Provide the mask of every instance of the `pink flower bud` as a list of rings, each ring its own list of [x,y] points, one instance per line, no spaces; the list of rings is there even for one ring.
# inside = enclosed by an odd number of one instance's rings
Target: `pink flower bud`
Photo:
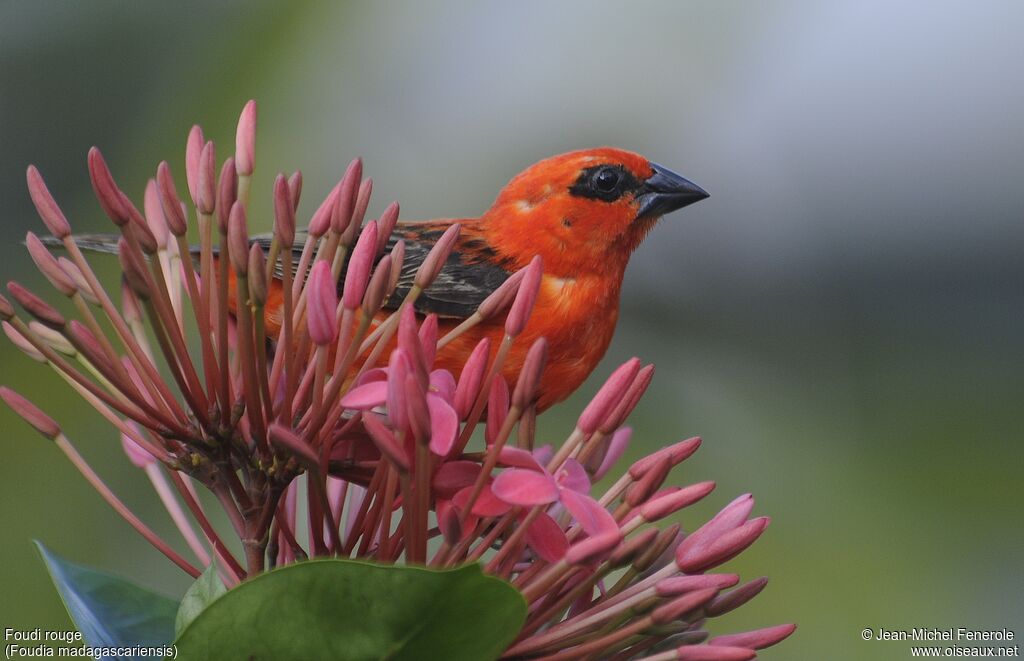
[[[427,289],[441,270],[455,246],[460,234],[461,227],[458,223],[454,223],[446,230],[434,245],[418,269],[413,283],[423,289]]]
[[[313,238],[318,238],[324,235],[330,226],[333,211],[342,183],[339,181],[326,197],[313,215],[308,226],[308,233]]]
[[[216,208],[217,213],[218,227],[221,233],[225,233],[231,208],[237,199],[237,191],[238,181],[233,158],[229,157],[222,165],[218,182]]]
[[[578,428],[586,434],[592,434],[608,416],[619,402],[639,371],[640,363],[639,359],[632,358],[614,371],[584,410],[577,423]]]
[[[288,178],[288,183],[290,195],[293,205],[293,214],[297,209],[300,201],[303,184],[303,177],[301,171],[297,170]]]
[[[616,531],[611,531],[596,536],[590,537],[569,547],[564,559],[570,565],[588,564],[600,560],[614,551],[622,541],[622,535]]]
[[[15,316],[15,311],[11,303],[4,296],[0,295],[0,316],[5,322]]]
[[[432,312],[424,320],[420,326],[418,333],[424,363],[429,371],[433,366],[436,353],[439,329],[438,324],[438,316]]]
[[[111,374],[112,371],[105,354],[96,336],[78,320],[73,320],[68,324],[67,337],[78,351],[95,367],[105,374]]]
[[[124,193],[120,193],[122,207],[128,215],[129,223],[127,228],[138,243],[143,252],[147,255],[154,255],[160,246],[155,235],[151,230],[146,220],[131,201]]]
[[[454,407],[460,419],[465,419],[470,413],[474,403],[479,394],[484,377],[490,353],[490,339],[483,337],[465,362],[457,384],[454,400]]]
[[[628,447],[632,436],[632,429],[628,427],[622,427],[613,434],[601,459],[597,469],[593,475],[595,481],[602,479],[618,461]]]
[[[499,373],[494,376],[488,396],[487,413],[487,420],[485,432],[485,441],[488,446],[494,443],[501,428],[508,415],[510,401],[509,388],[503,376]]]
[[[516,296],[519,287],[529,267],[527,267],[512,274],[481,303],[477,310],[482,319],[486,320],[506,310],[512,303]]]
[[[408,472],[410,466],[409,459],[397,440],[376,414],[368,412],[363,414],[363,420],[364,426],[373,441],[383,456],[402,472]]]
[[[326,346],[333,343],[337,337],[338,329],[336,324],[337,292],[330,265],[326,260],[317,261],[313,267],[306,285],[308,293],[308,317],[307,324],[311,340],[318,346]]]
[[[31,315],[45,325],[58,330],[64,327],[66,322],[63,316],[53,307],[15,281],[10,281],[7,285],[8,290],[17,302]]]
[[[29,326],[30,330],[34,333],[53,350],[68,356],[73,356],[76,351],[75,349],[62,332],[50,328],[36,321],[30,321]]]
[[[43,435],[52,440],[62,433],[59,425],[41,410],[24,397],[5,386],[0,386],[0,398],[18,415]]]
[[[59,257],[58,262],[62,269],[71,279],[74,282],[79,294],[87,301],[92,304],[98,305],[98,300],[95,296],[88,282],[76,264],[65,257]]]
[[[121,303],[122,307],[122,315],[128,324],[132,324],[143,321],[143,317],[140,303],[130,285],[123,279],[121,289],[122,299]]]
[[[631,563],[636,556],[648,548],[655,540],[658,537],[659,531],[653,528],[647,528],[638,533],[633,537],[625,541],[613,551],[608,560],[612,567],[622,567]]]
[[[118,226],[122,226],[129,222],[128,212],[123,208],[122,195],[114,180],[100,151],[95,146],[88,151],[88,167],[91,181],[96,197],[107,216]]]
[[[191,129],[187,138],[185,159],[187,184],[191,198],[197,207],[199,198],[200,164],[201,153],[205,143],[203,132],[200,126],[194,125]]]
[[[173,235],[180,237],[184,236],[187,231],[187,219],[186,214],[178,194],[167,162],[163,161],[158,165],[157,174],[157,186],[164,216],[168,228]]]
[[[29,165],[26,174],[30,196],[37,212],[51,234],[58,239],[62,239],[71,234],[70,225],[59,206],[52,196],[39,172],[34,165]]]
[[[635,408],[651,383],[654,375],[654,367],[652,363],[640,369],[619,403],[606,418],[599,428],[606,435],[622,425]]]
[[[289,250],[294,243],[296,226],[295,209],[292,198],[289,184],[284,175],[279,174],[275,180],[274,187],[274,232],[283,250]]]
[[[362,160],[356,157],[348,166],[340,182],[339,191],[334,204],[331,215],[331,228],[337,235],[344,235],[352,222],[359,189],[359,184],[362,174]]]
[[[546,364],[548,347],[547,340],[542,337],[535,341],[528,352],[519,376],[512,399],[512,405],[522,411],[535,399],[542,374]]]
[[[391,203],[384,211],[381,215],[378,224],[379,230],[378,235],[377,254],[381,253],[385,248],[388,241],[397,223],[399,215],[400,209],[398,201]]]
[[[667,624],[679,618],[689,612],[704,605],[717,595],[718,590],[714,588],[710,588],[703,590],[699,590],[685,594],[655,609],[650,615],[655,625]]]
[[[417,330],[417,322],[414,308],[410,304],[401,308],[397,336],[398,347],[402,349],[409,360],[409,366],[420,381],[421,385],[425,390],[429,382],[429,376]]]
[[[343,306],[351,311],[358,308],[364,295],[370,276],[370,271],[375,260],[377,237],[377,226],[376,222],[370,222],[364,227],[348,262],[343,291]]]
[[[763,532],[770,522],[770,517],[758,517],[720,535],[708,544],[687,548],[682,551],[685,541],[676,552],[676,564],[683,571],[687,573],[694,573],[707,570],[719,565],[734,557],[751,545]]]
[[[232,206],[228,222],[228,241],[229,257],[236,273],[242,277],[248,273],[248,260],[249,246],[247,222],[245,209],[241,202],[236,201]]]
[[[257,109],[255,100],[250,100],[244,106],[237,124],[235,146],[236,171],[240,175],[251,176],[254,170],[257,115]]]
[[[663,579],[655,585],[656,594],[660,597],[673,597],[684,593],[711,588],[720,590],[734,586],[738,583],[740,577],[736,574],[702,574],[687,576],[675,576]]]
[[[405,245],[403,240],[398,240],[392,249],[391,254],[391,275],[388,282],[387,295],[391,296],[395,290],[403,268],[405,253]]]
[[[291,430],[279,423],[273,422],[268,429],[268,436],[272,445],[285,455],[293,457],[303,465],[314,470],[319,470],[320,464],[318,453],[310,445]]]
[[[34,233],[28,232],[26,236],[26,245],[32,259],[40,271],[54,287],[65,296],[72,296],[76,290],[75,284],[60,266],[57,260],[48,250]]]
[[[138,468],[143,469],[156,462],[156,458],[127,435],[123,433],[120,436],[122,449],[132,464]]]
[[[387,289],[391,274],[391,255],[385,255],[377,264],[371,277],[362,301],[362,308],[367,317],[373,317],[382,307],[387,295]]]
[[[713,647],[706,645],[683,645],[675,650],[677,661],[747,661],[756,657],[756,653],[752,650],[739,647]]]
[[[638,480],[633,483],[626,491],[625,502],[632,507],[636,507],[645,501],[660,488],[672,468],[671,460],[667,457],[664,458],[653,466]]]
[[[700,447],[702,440],[698,437],[693,437],[676,443],[639,460],[632,464],[628,471],[632,479],[640,479],[644,473],[663,458],[668,457],[674,467],[689,457]]]
[[[217,204],[216,156],[214,143],[210,141],[204,145],[200,154],[198,164],[197,198],[196,205],[200,212],[208,215],[213,213]]]
[[[708,641],[709,646],[727,646],[742,647],[757,650],[763,649],[776,644],[790,636],[796,629],[796,624],[784,624],[741,633],[719,636]]]
[[[266,276],[266,259],[262,249],[259,245],[254,243],[250,248],[248,258],[248,276],[250,296],[254,305],[261,307],[266,303],[268,292]]]
[[[521,282],[505,322],[505,333],[512,337],[518,336],[524,328],[531,314],[538,295],[543,275],[543,261],[538,254],[531,261]]]
[[[155,240],[158,247],[166,247],[169,232],[155,180],[148,179],[144,194],[144,211],[147,225]]]
[[[764,589],[768,581],[768,577],[762,577],[746,583],[718,597],[706,608],[706,612],[709,617],[716,617],[732,611],[751,600]]]
[[[2,327],[4,332],[9,340],[20,350],[33,360],[37,362],[44,363],[48,360],[35,346],[7,321],[2,321]]]
[[[373,183],[372,178],[365,178],[360,185],[357,194],[350,225],[358,227],[363,221],[372,195]]]
[[[457,544],[462,538],[463,533],[459,514],[454,507],[449,504],[446,505],[439,502],[437,506],[437,513],[438,525],[444,539],[448,544],[453,545]]]
[[[677,491],[654,497],[640,506],[640,516],[646,521],[651,522],[656,521],[696,502],[708,495],[716,486],[712,480],[692,485]]]

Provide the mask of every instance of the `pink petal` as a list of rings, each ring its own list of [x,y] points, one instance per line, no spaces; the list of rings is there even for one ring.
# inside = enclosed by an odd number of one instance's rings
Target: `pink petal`
[[[528,527],[526,537],[527,544],[544,560],[548,562],[557,562],[564,557],[569,547],[568,541],[565,534],[552,517],[542,512]]]
[[[628,427],[622,427],[614,433],[610,442],[606,453],[594,475],[594,480],[599,480],[605,476],[617,462],[628,447],[632,434],[632,429]]]
[[[403,431],[408,427],[407,405],[405,401],[405,380],[410,371],[410,363],[407,355],[404,350],[399,348],[392,352],[388,370],[388,389],[387,400],[388,416],[393,428],[399,431]]]
[[[435,473],[432,482],[432,487],[439,498],[450,498],[466,487],[473,485],[481,469],[478,463],[466,460],[458,460],[443,463]]]
[[[554,451],[551,444],[546,444],[542,446],[534,449],[533,454],[534,458],[543,466],[547,466],[551,461],[554,456]]]
[[[529,506],[535,506],[549,504],[556,501],[559,495],[559,490],[553,479],[549,475],[529,470],[515,469],[510,469],[501,473],[495,480],[492,487],[495,495],[502,500],[512,505]]]
[[[386,381],[388,376],[387,368],[374,368],[367,371],[360,376],[356,384],[356,386],[378,381]]]
[[[502,447],[499,456],[499,464],[512,467],[523,468],[536,471],[541,473],[546,472],[533,454],[526,450],[505,445],[507,446]]]
[[[431,372],[429,380],[431,390],[437,393],[441,398],[450,403],[454,402],[454,397],[456,389],[456,382],[452,374],[448,370],[439,369]]]
[[[609,512],[596,501],[588,496],[569,489],[561,489],[559,493],[561,503],[572,515],[588,535],[594,536],[618,530],[618,524]]]
[[[459,426],[458,416],[454,409],[442,398],[428,392],[426,400],[430,416],[431,433],[430,450],[438,456],[445,456],[450,452],[455,441]]]
[[[362,410],[371,409],[382,405],[387,401],[388,385],[386,381],[374,381],[354,388],[341,399],[342,406],[348,409],[353,409]]]
[[[502,515],[506,513],[511,509],[509,505],[496,497],[492,491],[490,485],[485,485],[473,505],[471,514],[481,517],[493,517]],[[465,509],[468,499],[474,487],[470,486],[459,491],[452,500],[455,505],[461,509]]]
[[[449,500],[438,500],[436,506],[436,511],[438,526],[446,542],[453,545],[459,542],[462,536],[462,529],[460,523],[458,514],[455,508]]]
[[[579,493],[588,494],[591,486],[590,481],[584,468],[577,460],[569,458],[558,471],[556,479],[560,487],[570,489]]]

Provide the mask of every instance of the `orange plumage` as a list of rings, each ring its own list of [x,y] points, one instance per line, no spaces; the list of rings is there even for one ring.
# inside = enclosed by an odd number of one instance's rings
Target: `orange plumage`
[[[544,275],[534,312],[514,346],[503,369],[506,380],[513,386],[531,343],[542,335],[549,342],[548,365],[540,382],[538,408],[542,410],[570,396],[601,360],[612,338],[619,313],[619,298],[624,272],[630,256],[661,215],[708,197],[700,187],[634,153],[612,148],[601,148],[567,153],[538,162],[512,179],[480,218],[398,223],[394,235],[419,251],[408,250],[406,262],[422,256],[452,222],[462,225],[456,249],[441,273],[448,271],[446,282],[436,282],[417,303],[418,313],[438,312],[442,335],[462,321],[503,278],[528,264],[535,254],[543,257]],[[502,317],[482,323],[455,339],[438,353],[436,365],[457,374],[480,338],[489,336],[494,351],[504,334]],[[281,282],[270,283],[266,312],[268,334],[277,337],[282,301]],[[462,294],[467,298],[464,305],[456,300]],[[384,310],[378,316],[380,320],[391,311]]]

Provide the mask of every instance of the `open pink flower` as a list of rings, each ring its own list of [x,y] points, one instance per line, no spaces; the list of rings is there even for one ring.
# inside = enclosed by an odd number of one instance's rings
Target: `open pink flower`
[[[366,410],[386,406],[389,418],[396,427],[408,430],[411,424],[404,395],[405,377],[411,372],[403,351],[399,349],[393,352],[391,363],[388,368],[372,370],[363,376],[359,385],[351,390],[342,400],[342,405],[347,409]],[[455,393],[455,378],[445,370],[433,370],[429,375],[426,399],[431,434],[429,444],[431,451],[438,456],[446,456],[455,441],[459,425],[459,418],[452,404]]]
[[[504,447],[501,452],[499,463],[510,467],[495,478],[491,488],[495,496],[509,505],[524,507],[536,507],[559,504],[576,520],[586,534],[593,537],[609,534],[620,534],[618,525],[610,513],[589,495],[590,481],[583,466],[574,459],[569,459],[553,474],[547,471],[534,455],[523,449]],[[568,542],[564,532],[547,513],[542,512],[534,521],[527,536],[528,543],[543,556],[543,550],[561,549],[564,540],[566,550]],[[564,549],[558,557],[564,556]]]

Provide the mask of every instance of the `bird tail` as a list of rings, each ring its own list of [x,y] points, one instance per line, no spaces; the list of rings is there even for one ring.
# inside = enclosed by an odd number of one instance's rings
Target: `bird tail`
[[[116,234],[87,233],[89,234],[76,234],[72,237],[79,248],[85,251],[108,254],[118,254],[118,244],[121,236]],[[63,241],[51,236],[39,237],[44,245],[57,248],[63,248]]]

